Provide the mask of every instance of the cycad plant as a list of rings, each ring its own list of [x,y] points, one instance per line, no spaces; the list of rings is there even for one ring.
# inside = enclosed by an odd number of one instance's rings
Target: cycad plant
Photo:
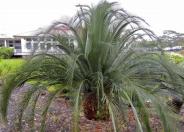
[[[98,5],[90,7],[85,5],[78,5],[79,9],[76,15],[68,22],[58,22],[53,24],[46,32],[59,42],[58,46],[62,54],[38,54],[34,56],[16,73],[9,78],[1,91],[1,102],[0,104],[2,119],[6,120],[7,110],[8,104],[12,91],[30,81],[34,81],[32,88],[27,91],[20,104],[20,110],[19,121],[21,125],[22,114],[32,99],[35,102],[32,108],[33,113],[32,117],[34,117],[34,110],[40,91],[45,90],[51,86],[57,86],[50,94],[45,108],[42,115],[42,126],[41,130],[44,130],[44,124],[49,106],[54,98],[62,89],[66,88],[75,95],[73,115],[74,119],[73,126],[73,131],[78,131],[78,124],[79,114],[82,110],[86,118],[91,119],[111,119],[113,124],[114,131],[120,131],[119,126],[122,121],[125,126],[128,121],[127,109],[132,109],[137,125],[137,131],[152,131],[149,120],[151,115],[159,116],[163,126],[164,131],[175,131],[175,124],[170,121],[180,119],[172,111],[172,110],[167,104],[167,97],[173,95],[184,95],[183,84],[183,70],[179,68],[175,65],[167,61],[166,57],[164,57],[164,53],[154,52],[150,52],[143,48],[139,49],[135,48],[138,41],[145,36],[154,37],[154,34],[148,29],[144,27],[145,21],[139,17],[131,15],[124,10],[118,7],[117,3],[110,3],[102,0]],[[74,39],[74,43],[68,43],[67,39]],[[62,26],[69,31],[63,30],[59,31]],[[145,104],[149,101],[150,107]]]

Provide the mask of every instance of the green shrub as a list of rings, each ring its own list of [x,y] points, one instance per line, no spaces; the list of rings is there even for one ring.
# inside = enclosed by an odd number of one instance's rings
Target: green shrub
[[[5,59],[11,58],[13,54],[13,48],[11,48],[1,47],[0,50],[0,58]]]
[[[176,53],[171,52],[173,53],[171,53],[167,54],[169,58],[173,63],[178,64],[184,61],[184,56]]]

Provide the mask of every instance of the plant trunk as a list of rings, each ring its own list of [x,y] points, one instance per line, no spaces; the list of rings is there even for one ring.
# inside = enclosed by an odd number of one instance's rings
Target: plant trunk
[[[98,102],[97,101],[96,94],[92,92],[91,93],[87,93],[84,98],[83,107],[85,117],[90,120],[95,119],[96,119],[97,109],[97,104]]]
[[[180,99],[175,97],[175,98],[172,99],[172,105],[174,106],[176,114],[177,113],[179,113],[181,108],[183,104],[183,101]]]
[[[172,110],[177,113],[179,113],[181,108],[183,104],[183,100],[181,100],[181,99],[177,97],[173,97],[172,100],[168,101],[167,103],[170,107],[171,105]]]
[[[107,104],[105,103],[101,104],[103,103],[100,103],[100,106],[98,110],[98,100],[96,96],[96,93],[92,92],[85,95],[87,96],[84,97],[83,108],[85,117],[90,120],[94,119],[95,120],[99,119],[100,120],[108,120],[110,116]]]

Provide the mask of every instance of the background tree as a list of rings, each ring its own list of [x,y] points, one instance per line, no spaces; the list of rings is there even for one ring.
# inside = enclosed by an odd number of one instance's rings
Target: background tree
[[[167,47],[182,46],[184,45],[184,34],[183,33],[179,33],[175,31],[171,30],[165,30],[163,33],[163,35],[159,37],[161,41],[162,45],[162,46]]]

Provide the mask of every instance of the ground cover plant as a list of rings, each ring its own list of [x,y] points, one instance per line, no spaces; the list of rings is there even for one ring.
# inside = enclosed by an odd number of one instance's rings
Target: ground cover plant
[[[67,89],[73,96],[73,131],[79,131],[78,124],[80,112],[83,111],[85,117],[91,120],[106,120],[110,118],[112,121],[114,131],[120,131],[122,125],[126,125],[128,121],[127,109],[132,109],[137,125],[137,130],[142,132],[145,131],[152,131],[150,124],[149,118],[152,114],[159,116],[162,123],[163,131],[170,132],[177,130],[177,120],[181,120],[168,104],[168,97],[172,95],[179,95],[183,97],[184,93],[183,84],[183,77],[184,79],[183,69],[168,60],[164,53],[152,52],[144,50],[144,52],[137,50],[134,42],[146,35],[155,40],[156,37],[150,30],[144,27],[147,23],[142,18],[129,14],[123,9],[118,7],[117,3],[110,3],[103,1],[96,6],[78,5],[79,9],[76,15],[67,22],[56,22],[44,33],[50,35],[59,42],[58,47],[62,54],[38,54],[34,56],[25,63],[18,72],[10,76],[3,88],[1,88],[0,103],[1,120],[6,121],[8,103],[12,92],[15,88],[19,88],[27,82],[33,81],[32,88],[27,91],[20,102],[18,121],[20,130],[23,113],[27,106],[31,103],[31,110],[32,112],[30,120],[33,128],[34,124],[34,114],[35,105],[40,94],[45,90],[49,90],[50,92],[45,109],[43,109],[41,126],[40,130],[44,131],[46,118],[49,107],[54,99],[63,89]],[[72,36],[74,43],[67,43]],[[63,27],[69,31],[58,30]],[[146,106],[146,102],[150,102],[150,107]]]

